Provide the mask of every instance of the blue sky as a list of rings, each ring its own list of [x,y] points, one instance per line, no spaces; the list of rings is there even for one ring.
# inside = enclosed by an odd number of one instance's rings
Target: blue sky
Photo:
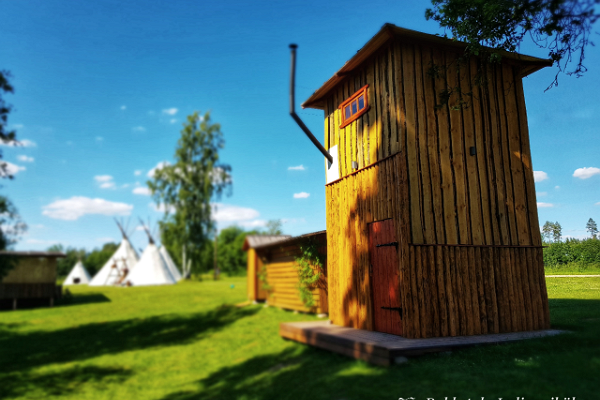
[[[26,146],[2,148],[4,158],[16,172],[14,181],[3,181],[0,192],[12,199],[30,229],[16,247],[25,250],[45,249],[54,243],[91,249],[120,236],[112,218],[131,218],[132,228],[138,217],[156,222],[161,216],[143,190],[149,171],[159,163],[172,159],[183,120],[194,111],[211,111],[212,120],[221,124],[227,145],[220,158],[233,167],[233,196],[220,198],[217,216],[220,228],[234,223],[248,228],[258,226],[270,219],[283,219],[284,232],[295,235],[325,229],[324,160],[288,115],[289,43],[298,43],[297,104],[303,101],[349,59],[386,22],[429,33],[443,33],[436,24],[423,18],[428,1],[305,1],[253,2],[149,1],[2,1],[3,24],[0,28],[0,68],[11,71],[15,94],[6,98],[15,107],[8,120]],[[566,236],[585,237],[585,222],[591,217],[600,223],[600,149],[597,117],[600,113],[600,52],[590,46],[586,62],[589,72],[581,79],[560,76],[559,87],[544,92],[556,72],[550,67],[524,79],[534,166],[536,171],[540,221],[560,221]],[[319,139],[323,137],[323,112],[303,109],[298,113]],[[548,53],[528,43],[520,51],[544,58]],[[144,247],[147,242],[142,232],[136,231],[132,237],[135,247]]]

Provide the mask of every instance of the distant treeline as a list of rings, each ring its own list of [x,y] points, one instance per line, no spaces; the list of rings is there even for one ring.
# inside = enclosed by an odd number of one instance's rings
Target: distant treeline
[[[57,273],[60,278],[65,278],[78,260],[81,260],[87,270],[93,277],[99,269],[105,264],[114,253],[118,247],[118,244],[114,243],[106,243],[101,247],[87,253],[85,249],[77,249],[73,247],[64,248],[61,244],[54,245],[47,250],[50,251],[57,251],[65,253],[67,257],[58,259],[57,264]]]
[[[219,232],[217,244],[217,260],[220,271],[230,276],[235,275],[242,275],[246,274],[247,254],[242,249],[245,238],[250,234],[281,234],[280,225],[276,228],[265,232],[253,231],[246,231],[240,227],[234,226],[223,229]],[[110,258],[118,247],[118,243],[106,243],[102,247],[89,252],[84,249],[78,249],[71,247],[64,248],[61,244],[50,247],[48,251],[58,251],[66,253],[66,258],[58,259],[57,271],[60,278],[65,278],[78,260],[80,259],[92,277]],[[214,240],[208,240],[205,245],[198,261],[193,264],[192,274],[202,274],[212,271],[214,267]],[[182,253],[169,250],[170,255],[181,270]]]
[[[546,269],[570,269],[582,271],[593,269],[600,269],[600,241],[596,238],[582,239],[569,239],[563,241],[559,241],[551,243],[545,243],[548,247],[544,248],[543,252],[544,256],[544,265]]]

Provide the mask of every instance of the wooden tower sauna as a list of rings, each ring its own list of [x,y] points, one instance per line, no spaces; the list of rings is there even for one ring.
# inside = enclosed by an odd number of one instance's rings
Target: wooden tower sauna
[[[324,110],[325,148],[334,158],[328,165],[326,192],[329,314],[333,324],[395,334],[410,338],[467,335],[549,329],[549,315],[522,78],[553,63],[548,60],[511,53],[503,53],[501,63],[483,64],[475,57],[465,58],[463,43],[386,24],[372,39],[301,106]]]

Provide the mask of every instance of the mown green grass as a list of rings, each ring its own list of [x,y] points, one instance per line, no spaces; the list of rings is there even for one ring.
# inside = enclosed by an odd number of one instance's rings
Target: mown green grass
[[[72,288],[72,303],[50,308],[0,312],[0,398],[150,399],[393,399],[413,397],[419,399],[453,397],[458,399],[515,399],[520,396],[530,400],[573,397],[582,400],[599,398],[600,354],[600,278],[559,278],[547,279],[553,327],[570,330],[568,334],[504,345],[481,347],[410,359],[408,363],[387,368],[378,367],[281,339],[278,335],[278,323],[287,321],[310,320],[316,317],[260,306],[235,307],[246,298],[245,278],[228,278],[221,281],[188,282],[168,287],[131,288]]]
[[[587,265],[580,263],[569,263],[567,264],[561,264],[551,267],[545,265],[545,274],[548,275],[600,275],[600,266],[596,264]]]

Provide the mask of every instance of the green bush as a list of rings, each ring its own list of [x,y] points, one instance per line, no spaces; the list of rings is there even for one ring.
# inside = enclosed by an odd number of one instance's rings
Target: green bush
[[[562,242],[546,243],[547,247],[543,249],[544,259],[544,265],[546,269],[555,270],[566,269],[570,269],[578,271],[583,271],[591,269],[600,269],[600,240],[592,238],[583,240],[575,239],[567,239]]]

